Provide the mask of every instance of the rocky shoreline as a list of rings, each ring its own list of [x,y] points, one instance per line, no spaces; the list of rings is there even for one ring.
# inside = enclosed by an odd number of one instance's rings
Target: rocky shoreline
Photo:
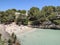
[[[0,30],[4,30],[5,31],[11,35],[14,31],[16,34],[18,30],[20,34],[21,33],[22,33],[36,28],[45,29],[51,29],[60,30],[60,25],[51,24],[47,25],[49,24],[45,25],[47,24],[43,25],[45,24],[41,25],[37,26],[39,25],[26,25],[28,26],[20,25],[21,26],[17,25],[14,21],[13,23],[7,25],[1,24],[0,25]]]
[[[37,25],[30,26],[32,25],[28,26],[21,25],[19,26],[15,24],[17,23],[14,22],[12,23],[7,25],[1,24],[0,25],[0,32],[2,35],[2,39],[4,39],[8,40],[12,34],[13,33],[17,34],[21,35],[19,34],[24,34],[26,32],[33,31],[38,28],[43,29],[49,29],[60,30],[60,25],[56,25],[52,24],[48,25],[41,25],[37,26],[39,25],[35,26]]]
[[[42,24],[44,25],[30,25],[30,27],[35,28],[46,29],[56,29],[60,30],[60,25],[50,24],[51,25],[46,25]]]

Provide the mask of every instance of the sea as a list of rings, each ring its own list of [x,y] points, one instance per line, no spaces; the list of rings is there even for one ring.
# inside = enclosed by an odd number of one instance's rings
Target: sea
[[[19,35],[21,34],[17,35],[18,40],[20,41],[21,45],[60,45],[60,30],[50,29],[36,29],[35,31],[27,32],[29,33],[25,32],[24,35]]]

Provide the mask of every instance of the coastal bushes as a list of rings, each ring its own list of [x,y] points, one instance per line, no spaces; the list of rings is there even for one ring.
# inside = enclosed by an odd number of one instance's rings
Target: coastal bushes
[[[8,45],[22,45],[18,42],[17,37],[13,32],[11,36],[8,40]]]
[[[7,39],[9,40],[7,40],[1,37],[3,37],[3,36],[0,32],[0,45],[21,45],[18,41],[16,36],[13,32],[12,35]]]
[[[0,40],[2,35],[3,34],[0,34]]]
[[[3,41],[2,34],[0,32],[0,45],[6,45],[7,44],[5,38]]]
[[[3,24],[9,24],[13,22],[16,22],[16,24],[18,24],[18,25],[28,25],[28,22],[31,22],[32,25],[39,24],[40,23],[40,24],[43,24],[43,22],[44,22],[48,20],[48,21],[51,21],[54,24],[56,25],[55,23],[57,23],[59,25],[60,23],[59,23],[60,21],[58,21],[60,19],[60,16],[59,15],[60,15],[60,6],[44,6],[44,7],[42,7],[42,9],[39,9],[38,7],[32,7],[32,8],[30,8],[27,12],[26,10],[16,10],[16,9],[9,9],[5,11],[0,11],[0,22],[2,24],[3,23]],[[17,12],[17,13],[16,12]],[[16,13],[16,14],[15,13]],[[16,18],[17,17],[17,18]]]
[[[60,20],[54,20],[54,23],[58,25],[60,25]]]

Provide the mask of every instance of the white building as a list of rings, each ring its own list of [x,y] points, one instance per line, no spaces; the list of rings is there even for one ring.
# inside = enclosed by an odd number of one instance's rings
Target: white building
[[[16,18],[17,19],[21,13],[17,12],[15,12]],[[24,16],[28,16],[28,11],[26,11],[26,14],[21,14]]]
[[[20,14],[19,12],[15,12],[16,18],[15,16],[16,20]]]

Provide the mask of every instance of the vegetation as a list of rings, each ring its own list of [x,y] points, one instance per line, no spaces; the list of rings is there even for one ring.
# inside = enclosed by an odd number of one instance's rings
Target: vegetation
[[[12,32],[12,36],[7,39],[9,40],[7,40],[3,38],[2,39],[3,35],[1,33],[0,35],[0,45],[21,45],[17,40],[17,38],[15,34],[13,33]]]
[[[1,35],[0,33],[0,41],[1,39],[2,33]]]
[[[13,32],[9,40],[8,41],[8,45],[22,45],[17,41],[17,37]]]
[[[12,45],[11,39],[8,40],[8,45]]]
[[[54,20],[54,23],[58,25],[60,25],[60,20]]]
[[[60,25],[59,21],[58,20],[60,19],[59,14],[60,16],[60,6],[55,6],[57,7],[53,6],[44,6],[41,10],[37,7],[33,7],[28,10],[28,16],[26,16],[26,10],[19,10],[13,9],[9,9],[5,11],[0,11],[0,23],[7,24],[9,24],[13,22],[16,22],[16,24],[21,25],[21,24],[24,25],[28,25],[28,21],[29,23],[30,21],[31,25],[40,25],[44,23],[46,21],[51,21],[53,24],[58,25],[56,24]],[[19,15],[14,13],[18,12],[19,14]],[[17,15],[17,20],[16,18]]]
[[[2,40],[2,34],[0,32],[0,45],[6,45],[6,40]]]

